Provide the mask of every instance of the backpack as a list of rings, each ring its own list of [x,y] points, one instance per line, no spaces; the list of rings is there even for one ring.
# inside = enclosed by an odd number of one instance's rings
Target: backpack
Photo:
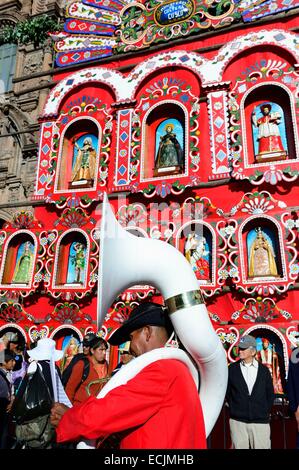
[[[41,366],[38,363],[36,370],[33,374],[27,374],[23,380],[14,401],[12,409],[12,413],[16,421],[16,426],[15,430],[17,441],[22,443],[25,448],[46,448],[51,446],[51,443],[55,441],[55,429],[50,422],[50,413],[53,401],[50,391],[45,379]]]
[[[50,416],[49,414],[41,416],[27,422],[16,424],[15,431],[17,442],[22,444],[26,448],[30,449],[37,448],[50,448],[55,441],[56,434],[53,426],[50,422]]]
[[[88,359],[84,354],[80,353],[76,355],[75,355],[68,366],[66,368],[63,372],[62,377],[62,383],[64,387],[65,388],[72,373],[73,368],[78,362],[82,360],[84,363],[83,371],[81,381],[76,388],[76,392],[79,387],[87,378],[89,374],[90,368],[90,363]]]
[[[13,401],[12,413],[18,424],[31,420],[44,415],[50,414],[53,400],[50,390],[46,382],[41,366],[37,363],[37,367],[34,373],[30,374],[27,373],[22,382],[16,395],[14,402]]]

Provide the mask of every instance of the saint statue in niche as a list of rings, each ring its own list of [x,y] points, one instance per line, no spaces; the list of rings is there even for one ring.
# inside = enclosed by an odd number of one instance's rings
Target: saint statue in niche
[[[258,226],[256,238],[252,243],[250,250],[249,259],[249,270],[248,275],[249,277],[268,276],[278,276],[277,265],[276,266],[275,256],[271,242],[267,239],[264,233],[261,229],[262,228]]]
[[[155,166],[157,170],[161,169],[172,168],[173,171],[178,170],[183,167],[184,161],[184,154],[176,135],[173,131],[175,127],[173,123],[167,123],[164,128],[165,134],[161,136],[157,153],[156,157]]]
[[[191,265],[194,272],[199,280],[210,281],[210,270],[208,256],[209,258],[209,251],[207,242],[205,237],[201,235],[194,233],[190,233],[186,239],[184,251],[185,251],[185,256]]]
[[[93,146],[91,137],[86,137],[83,141],[82,149],[77,142],[74,142],[74,145],[77,150],[77,154],[74,166],[72,171],[71,182],[71,186],[76,186],[88,183],[88,184],[92,186],[95,175],[96,161],[96,151]]]
[[[262,117],[257,118],[257,108],[255,108],[252,114],[252,121],[254,127],[258,128],[258,133],[257,137],[258,143],[258,152],[255,159],[259,162],[264,161],[287,159],[287,153],[283,145],[282,138],[279,126],[281,122],[282,118],[281,114],[277,111],[271,113],[272,106],[269,102],[260,106],[260,116]]]
[[[256,358],[269,369],[273,381],[274,393],[278,394],[282,394],[284,393],[281,380],[281,377],[278,354],[275,351],[275,346],[273,343],[272,346],[267,338],[262,338],[262,349],[257,352]]]
[[[16,265],[13,274],[12,283],[17,284],[17,283],[22,284],[29,284],[31,279],[33,263],[34,258],[33,249],[33,245],[29,240],[20,246],[18,250],[17,257]]]
[[[70,363],[73,358],[79,351],[79,343],[77,339],[75,337],[71,336],[72,337],[66,337],[63,343],[67,340],[67,343],[64,347],[64,343],[63,346],[64,353],[61,360],[60,367],[61,373],[63,372]]]
[[[72,244],[70,252],[70,264],[72,268],[70,273],[68,275],[68,280],[67,282],[83,284],[84,278],[85,259],[86,253],[85,244],[78,242]],[[71,281],[69,281],[69,276],[73,277]]]

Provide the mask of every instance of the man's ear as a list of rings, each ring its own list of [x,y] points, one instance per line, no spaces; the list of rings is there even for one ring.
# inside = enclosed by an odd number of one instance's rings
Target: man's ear
[[[149,340],[152,334],[152,327],[150,325],[146,325],[144,328],[146,337],[146,341],[150,341]]]

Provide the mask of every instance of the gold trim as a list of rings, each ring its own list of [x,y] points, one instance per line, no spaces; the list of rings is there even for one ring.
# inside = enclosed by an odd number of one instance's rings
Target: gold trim
[[[95,380],[88,383],[85,387],[86,392],[89,398],[90,395],[91,397],[90,388],[91,386],[95,384],[102,384],[108,382],[111,377],[110,376],[106,376],[106,377],[98,379]]]
[[[205,17],[212,20],[218,20],[223,19],[227,16],[231,14],[236,9],[236,5],[233,3],[231,3],[231,5],[228,11],[220,15],[211,15],[207,12],[204,12]]]
[[[171,314],[178,310],[185,308],[191,307],[195,305],[204,304],[204,299],[202,294],[200,290],[195,290],[187,292],[177,295],[165,300],[168,309],[168,313]]]

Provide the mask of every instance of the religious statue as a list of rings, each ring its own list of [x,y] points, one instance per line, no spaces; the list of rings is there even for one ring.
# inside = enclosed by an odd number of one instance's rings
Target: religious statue
[[[63,372],[70,363],[73,358],[79,351],[79,343],[77,339],[75,337],[71,336],[69,340],[64,349],[64,353],[63,356],[61,360],[60,367],[61,373]]]
[[[33,254],[33,246],[31,242],[27,241],[24,245],[24,250],[22,254],[17,261],[13,274],[12,283],[29,284],[31,279],[33,264],[34,255]]]
[[[249,271],[248,273],[249,277],[264,276],[278,276],[277,265],[276,267],[275,256],[272,245],[266,238],[265,235],[261,229],[261,226],[257,230],[257,234],[255,240],[254,240],[250,249],[249,260]]]
[[[201,280],[208,281],[210,280],[210,269],[208,259],[209,252],[207,244],[206,238],[195,233],[190,233],[187,238],[185,245],[185,256],[191,265],[193,270],[195,273],[197,278]]]
[[[96,161],[96,151],[92,145],[92,140],[90,137],[86,137],[83,142],[82,148],[81,149],[76,141],[74,144],[78,151],[74,167],[72,171],[72,178],[71,176],[72,183],[80,181],[86,182],[90,182],[94,179],[95,175]]]
[[[279,125],[281,121],[281,116],[279,112],[271,112],[272,106],[268,103],[260,106],[260,110],[263,116],[259,118],[256,117],[256,107],[252,114],[252,121],[254,126],[258,128],[258,153],[256,157],[258,161],[267,161],[270,159],[286,159],[287,153],[283,146],[279,128]]]
[[[274,344],[270,348],[270,341],[266,338],[262,338],[262,346],[263,346],[261,350],[257,352],[256,358],[263,364],[268,368],[271,374],[273,382],[274,392],[277,394],[283,394],[284,392],[282,387],[280,369],[278,356],[275,350]]]
[[[163,168],[172,167],[183,166],[184,160],[184,154],[179,142],[176,137],[176,133],[173,133],[174,125],[175,124],[169,123],[165,125],[165,135],[161,136],[155,163],[156,168]]]
[[[82,273],[84,273],[85,263],[85,248],[84,244],[78,242],[74,244],[75,255],[72,255],[72,257],[71,261],[75,268],[75,275],[76,277],[74,282],[78,283],[82,283],[83,282],[82,277]]]

